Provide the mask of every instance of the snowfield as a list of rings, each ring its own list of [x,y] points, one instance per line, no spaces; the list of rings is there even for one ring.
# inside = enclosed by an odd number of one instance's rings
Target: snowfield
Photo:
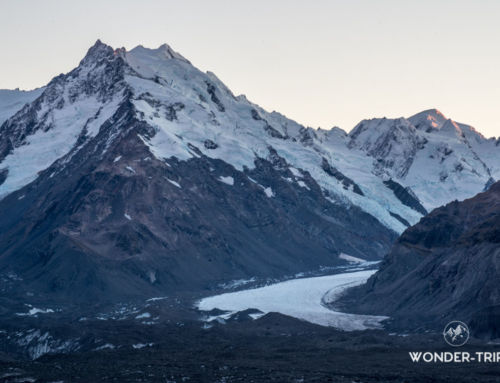
[[[295,279],[259,288],[230,293],[204,298],[196,304],[197,308],[202,311],[210,311],[216,308],[227,312],[223,314],[210,317],[208,321],[219,319],[228,319],[235,313],[249,309],[257,309],[263,313],[276,312],[320,325],[333,327],[347,331],[362,330],[382,327],[380,322],[388,318],[384,316],[361,315],[345,313],[331,310],[325,304],[335,301],[344,290],[363,283],[377,270],[365,270],[361,271],[318,277]]]

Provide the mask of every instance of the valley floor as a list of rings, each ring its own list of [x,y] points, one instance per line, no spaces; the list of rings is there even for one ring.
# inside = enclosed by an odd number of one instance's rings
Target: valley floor
[[[311,324],[278,314],[269,314],[257,320],[217,325],[210,329],[201,329],[199,324],[189,323],[182,327],[170,326],[154,329],[157,342],[154,346],[137,349],[130,347],[64,355],[46,355],[35,361],[9,361],[5,359],[0,363],[0,382],[228,382],[377,382],[497,382],[500,371],[499,364],[445,364],[411,363],[408,352],[417,350],[450,351],[450,347],[446,347],[440,336],[390,336],[380,330],[344,332]],[[475,349],[495,351],[500,347],[477,344],[460,349],[471,351]]]
[[[159,297],[148,299],[142,304],[120,305],[104,313],[98,306],[92,316],[55,309],[51,310],[22,305],[12,312],[26,311],[26,315],[0,316],[0,383],[40,382],[305,382],[371,383],[376,382],[413,383],[436,382],[497,382],[500,375],[500,363],[413,363],[408,353],[417,351],[446,352],[458,351],[445,344],[441,334],[394,335],[383,329],[366,329],[362,331],[357,327],[366,318],[328,310],[325,306],[347,287],[365,280],[374,270],[361,270],[356,266],[345,270],[337,270],[337,274],[294,279],[263,286],[254,280],[243,290],[229,292],[225,285],[208,298],[196,297],[198,307],[206,311],[200,312],[193,305],[193,297]],[[500,346],[472,338],[460,351],[483,351],[500,352]],[[353,326],[347,331],[318,324],[347,324],[350,320]],[[78,338],[79,348],[71,351],[72,343],[62,343],[56,339],[69,340]],[[303,307],[305,314],[290,309],[297,305]],[[12,347],[16,344],[20,346],[16,355]],[[53,352],[63,346],[64,354]]]

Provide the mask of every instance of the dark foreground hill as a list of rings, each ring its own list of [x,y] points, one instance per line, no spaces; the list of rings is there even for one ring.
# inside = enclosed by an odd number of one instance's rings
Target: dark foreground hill
[[[378,272],[371,277],[365,285],[350,290],[341,303],[351,310],[391,316],[396,325],[438,329],[442,329],[449,320],[460,320],[468,323],[473,334],[489,338],[499,338],[500,331],[500,183],[496,182],[489,190],[463,202],[454,202],[435,210],[414,226],[405,231],[395,244],[390,253],[384,260]]]

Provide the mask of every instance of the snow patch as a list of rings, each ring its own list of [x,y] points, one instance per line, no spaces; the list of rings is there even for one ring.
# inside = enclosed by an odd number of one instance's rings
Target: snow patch
[[[298,185],[302,187],[308,189],[306,190],[310,190],[310,189],[304,181],[300,180],[296,182],[298,183]]]
[[[18,313],[15,315],[22,316],[35,316],[39,314],[43,314],[54,313],[54,310],[50,309],[41,309],[34,307],[27,312],[29,313]]]
[[[182,188],[180,184],[177,182],[173,180],[167,178],[168,183],[169,182],[175,186],[179,188]]]
[[[138,343],[131,346],[135,349],[141,349],[147,347],[151,347],[155,344],[153,343]]]
[[[289,169],[295,177],[302,177],[302,176],[301,172],[297,169],[293,167],[289,167]]]
[[[146,302],[152,302],[168,299],[168,297],[166,296],[162,297],[153,297],[146,300]]]
[[[103,345],[96,348],[95,350],[97,351],[107,349],[114,350],[115,348],[115,346],[114,345],[110,343],[107,343]]]
[[[353,263],[362,263],[366,262],[366,260],[343,253],[339,253],[339,258],[347,261]]]
[[[231,186],[235,185],[234,184],[234,181],[233,177],[229,176],[220,176],[219,179],[219,181]]]
[[[264,189],[264,194],[265,192],[266,196],[270,198],[275,196],[275,195],[271,187],[268,187]]]
[[[256,320],[260,318],[266,314],[264,313],[249,313],[251,314],[247,314],[253,319]]]

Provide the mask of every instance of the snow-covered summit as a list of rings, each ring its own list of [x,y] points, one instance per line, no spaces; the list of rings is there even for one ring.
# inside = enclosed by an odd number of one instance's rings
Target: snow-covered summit
[[[123,60],[115,56],[112,48],[99,41],[91,48],[79,66],[67,74],[63,74],[53,78],[38,96],[12,116],[0,126],[0,172],[3,176],[0,183],[0,198],[36,179],[40,172],[71,151],[75,152],[87,141],[98,134],[103,123],[113,115],[124,98],[126,87],[123,77]]]
[[[152,49],[146,48],[141,45],[138,46],[129,51],[124,52],[123,56],[125,60],[136,72],[145,77],[150,78],[161,74],[161,70],[167,60],[171,60],[173,59],[181,61],[187,64],[191,63],[181,55],[173,50],[169,45],[164,44],[156,49]]]
[[[430,109],[408,118],[364,120],[349,135],[350,140],[348,146],[362,150],[373,159],[373,171],[384,178],[390,178],[411,189],[418,197],[425,207],[429,210],[455,199],[461,200],[480,192],[491,183],[493,179],[498,179],[498,168],[500,164],[500,148],[470,126],[458,123],[446,117],[436,109]]]
[[[90,47],[87,53],[80,63],[80,66],[85,65],[91,62],[98,62],[108,58],[114,54],[114,49],[110,46],[102,42],[98,39],[92,47]]]
[[[416,128],[422,130],[430,131],[433,129],[439,130],[444,123],[445,123],[447,119],[439,110],[435,109],[429,109],[416,114],[408,118],[411,124]]]
[[[349,147],[359,149],[364,151],[369,155],[377,159],[374,169],[377,174],[383,174],[388,169],[390,169],[390,176],[398,177],[404,177],[407,173],[416,150],[423,145],[423,141],[416,132],[415,128],[408,120],[401,118],[391,120],[385,118],[379,119],[365,120],[359,123],[349,134]]]

